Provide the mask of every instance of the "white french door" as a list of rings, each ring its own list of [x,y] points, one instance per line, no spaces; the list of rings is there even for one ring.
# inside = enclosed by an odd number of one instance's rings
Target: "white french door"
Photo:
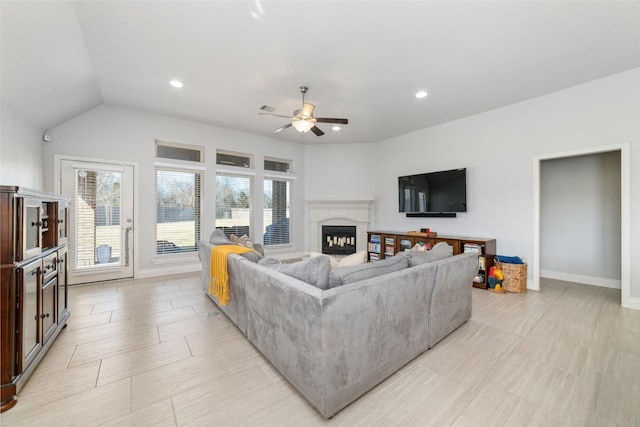
[[[68,284],[76,284],[133,277],[134,256],[134,234],[133,230],[134,206],[134,175],[133,166],[124,164],[80,161],[63,159],[60,166],[61,180],[61,193],[70,198],[69,221],[69,245]]]

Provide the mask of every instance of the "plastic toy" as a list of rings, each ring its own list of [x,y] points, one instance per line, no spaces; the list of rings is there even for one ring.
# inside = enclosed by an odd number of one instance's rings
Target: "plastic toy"
[[[495,292],[502,293],[506,292],[505,291],[502,286],[504,275],[502,270],[494,266],[490,268],[487,283],[488,281],[489,290]]]

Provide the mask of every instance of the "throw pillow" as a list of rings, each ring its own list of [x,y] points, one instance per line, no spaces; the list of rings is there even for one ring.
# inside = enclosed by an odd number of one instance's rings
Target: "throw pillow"
[[[247,235],[246,234],[239,238],[236,238],[235,242],[239,245],[244,247],[253,248],[253,244]]]
[[[264,257],[257,263],[259,264],[317,287],[324,290],[329,288],[329,282],[330,262],[328,256],[320,256],[288,264],[282,263],[277,259],[273,257]]]
[[[250,261],[255,262],[259,262],[263,257],[264,256],[260,253],[255,251],[251,251],[241,254],[241,256],[242,256]]]
[[[423,252],[411,251],[409,254],[409,266],[412,267],[426,263],[432,262],[449,257],[453,256],[453,251],[452,247],[445,242],[439,242],[430,250]]]
[[[359,265],[367,262],[367,251],[363,250],[346,256],[342,258],[337,261],[339,267],[345,267]]]
[[[212,232],[209,241],[213,245],[227,245],[238,244],[237,242],[235,243],[228,239],[222,230],[217,229]],[[257,262],[263,257],[262,248],[260,245],[257,252],[247,252],[240,255],[253,262]],[[253,248],[253,245],[250,246],[246,245],[246,247]],[[234,235],[231,236],[235,237]],[[247,239],[248,242],[248,236]]]
[[[217,229],[212,232],[208,242],[214,245],[227,245],[231,244],[231,242],[227,237],[222,230],[218,229]]]
[[[332,270],[341,267],[357,265],[365,263],[367,260],[367,252],[364,250],[351,254],[341,258],[337,258],[333,256],[324,254],[317,252],[312,252],[309,254],[310,258],[321,256],[327,256],[330,260]]]
[[[331,271],[329,285],[331,288],[356,282],[374,277],[379,276],[404,269],[409,266],[409,261],[407,256],[395,256],[379,261],[371,262],[359,265],[345,267],[336,269]]]

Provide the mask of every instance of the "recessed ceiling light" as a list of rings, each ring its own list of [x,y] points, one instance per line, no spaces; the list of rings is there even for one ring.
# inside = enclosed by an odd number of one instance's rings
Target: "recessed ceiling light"
[[[172,80],[171,82],[170,80],[170,85],[176,88],[181,88],[183,87],[183,83],[177,80]]]
[[[332,129],[334,131],[339,131],[341,129],[340,126],[333,126]]]
[[[415,96],[417,97],[415,98],[424,98],[428,95],[426,91],[421,91],[417,92]]]

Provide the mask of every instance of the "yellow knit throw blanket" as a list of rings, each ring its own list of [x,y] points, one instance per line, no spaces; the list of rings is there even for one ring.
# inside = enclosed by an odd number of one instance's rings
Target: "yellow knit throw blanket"
[[[247,252],[254,251],[253,249],[237,245],[217,245],[212,248],[210,263],[210,271],[209,292],[218,299],[220,305],[227,305],[229,297],[229,279],[227,266],[229,254],[242,254]]]

